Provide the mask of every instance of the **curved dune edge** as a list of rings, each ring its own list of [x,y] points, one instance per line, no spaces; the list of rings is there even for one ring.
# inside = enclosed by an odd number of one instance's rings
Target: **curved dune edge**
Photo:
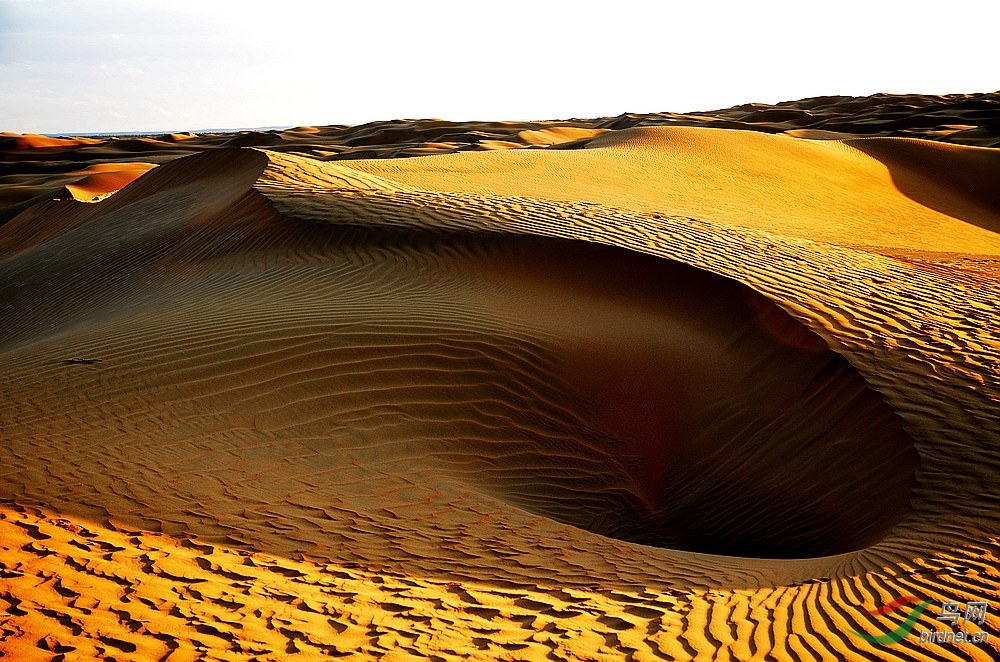
[[[77,203],[58,203],[14,222],[34,244],[3,256],[11,286],[58,287],[73,316],[42,314],[25,294],[19,303],[5,354],[13,367],[5,375],[4,424],[4,531],[0,598],[8,603],[3,646],[26,656],[48,657],[65,645],[80,653],[226,649],[233,655],[394,651],[462,658],[472,645],[502,655],[501,638],[518,655],[594,653],[668,656],[893,658],[902,651],[919,658],[958,659],[953,648],[905,640],[892,648],[869,645],[846,631],[885,632],[897,621],[863,614],[906,593],[932,600],[997,599],[997,504],[982,493],[997,471],[997,337],[982,321],[996,316],[997,284],[968,273],[946,280],[937,273],[872,253],[705,221],[518,196],[412,190],[325,191],[262,179],[255,186],[284,214],[336,224],[463,229],[597,242],[676,260],[746,283],[790,310],[847,358],[900,415],[920,457],[910,515],[878,544],[853,554],[800,561],[762,561],[674,552],[610,541],[468,492],[449,493],[406,472],[399,481],[363,456],[337,478],[356,502],[314,502],[314,490],[329,487],[314,461],[323,423],[285,411],[263,411],[218,437],[206,434],[206,411],[247,412],[240,379],[293,393],[315,362],[303,361],[287,384],[270,371],[254,374],[242,357],[255,352],[272,368],[318,346],[306,317],[250,337],[244,332],[268,312],[294,304],[269,274],[282,272],[306,305],[318,296],[336,311],[340,289],[301,288],[317,273],[350,277],[350,269],[326,264],[354,230],[334,227],[317,239],[317,226],[278,216],[249,187],[265,165],[260,155],[221,152],[209,166],[158,169],[84,214]],[[285,456],[301,486],[274,480],[269,465],[225,464],[206,450],[223,441],[232,457],[262,442],[286,441]],[[164,444],[153,465],[182,466],[189,472],[166,493],[162,477],[129,464],[149,450],[133,445],[152,431]],[[62,481],[53,480],[69,454],[106,448],[117,438],[129,451],[99,458],[93,478],[77,465]],[[202,402],[158,379],[157,365],[170,360],[190,382],[206,389]],[[242,475],[258,499],[213,502],[217,482]],[[144,489],[180,513],[179,521],[142,521]],[[47,272],[31,257],[87,253],[98,252]],[[136,325],[161,338],[144,353],[133,353]],[[126,276],[111,266],[93,276],[93,260],[128,257]],[[82,489],[78,512],[54,512],[44,504],[68,499]],[[390,243],[380,259],[407,265],[415,256]],[[34,229],[44,218],[66,228],[42,240]],[[138,211],[157,212],[165,222],[130,226]],[[103,231],[110,224],[130,240],[108,248]],[[247,312],[234,292],[261,297],[261,305]],[[987,659],[992,650],[964,647],[959,653]],[[496,630],[477,645],[472,628]],[[449,516],[411,528],[426,513]],[[259,539],[285,547],[251,551]],[[413,268],[438,270],[430,255]],[[937,629],[931,610],[918,623]],[[183,540],[197,526],[214,532]],[[316,393],[307,386],[295,396],[305,401]],[[349,519],[349,531],[329,529]],[[239,605],[262,606],[259,616]],[[370,335],[363,323],[350,332]],[[167,402],[170,417],[155,414]]]
[[[121,189],[156,166],[148,163],[132,162],[122,163],[96,164],[73,174],[82,176],[64,186],[74,200],[87,202],[101,199]]]

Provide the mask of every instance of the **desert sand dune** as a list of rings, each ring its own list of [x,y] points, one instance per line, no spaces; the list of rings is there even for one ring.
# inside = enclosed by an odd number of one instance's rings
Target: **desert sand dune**
[[[704,126],[638,126],[630,117],[556,125],[422,121],[176,138],[101,140],[30,160],[19,142],[1,165],[8,205],[0,233],[0,651],[16,659],[366,659],[994,659],[998,644],[920,643],[919,630],[940,630],[939,602],[989,602],[984,630],[998,630],[1000,371],[997,160],[994,150],[900,137],[797,139],[790,125],[832,132],[878,124],[934,131],[928,117],[979,118],[992,97],[814,99],[771,108],[743,107],[705,116]],[[900,626],[903,615],[882,608],[907,595],[931,602],[911,633],[890,644],[867,641]]]
[[[645,127],[602,134],[582,149],[570,151],[497,152],[472,159],[466,154],[403,160],[351,161],[348,167],[424,189],[586,202],[648,212],[665,211],[816,240],[863,246],[996,254],[1000,251],[1000,216],[995,184],[1000,158],[996,151],[892,139],[812,141],[760,133],[685,127]]]

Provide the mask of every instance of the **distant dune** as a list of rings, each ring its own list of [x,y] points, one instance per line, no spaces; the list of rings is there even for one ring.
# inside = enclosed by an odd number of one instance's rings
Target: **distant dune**
[[[989,660],[1000,654],[1000,635],[984,643],[922,643],[918,632],[942,630],[941,602],[987,602],[983,631],[1000,628],[1000,282],[1000,95],[829,97],[687,115],[669,114],[530,123],[405,120],[360,126],[97,139],[0,134],[0,650],[13,659],[494,659]]]

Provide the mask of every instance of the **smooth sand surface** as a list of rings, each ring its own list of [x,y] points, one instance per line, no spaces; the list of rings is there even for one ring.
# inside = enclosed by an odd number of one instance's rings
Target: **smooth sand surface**
[[[1000,644],[920,643],[919,630],[941,630],[940,601],[987,601],[986,631],[1000,627],[1000,415],[999,154],[983,138],[1000,106],[994,94],[946,97],[821,98],[772,107],[745,106],[709,114],[544,123],[408,121],[228,134],[73,139],[0,134],[0,393],[0,653],[15,659],[562,659],[994,660]],[[888,645],[866,641],[900,626],[907,610],[870,614],[906,595],[931,602],[911,633]]]

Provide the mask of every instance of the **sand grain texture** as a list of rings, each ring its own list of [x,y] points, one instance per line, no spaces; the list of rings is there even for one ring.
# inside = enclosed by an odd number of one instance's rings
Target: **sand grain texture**
[[[0,257],[0,654],[15,659],[546,659],[937,660],[996,659],[1000,635],[988,644],[920,644],[918,630],[948,629],[937,617],[941,601],[988,601],[986,631],[998,631],[1000,416],[998,154],[983,140],[946,144],[964,131],[940,129],[992,113],[992,95],[927,98],[816,99],[770,108],[750,106],[648,126],[632,116],[560,123],[449,123],[433,120],[203,136],[185,134],[76,141],[4,134]],[[903,613],[867,614],[908,594],[932,602],[910,635],[891,645],[871,644],[850,631],[881,635],[900,625]]]

